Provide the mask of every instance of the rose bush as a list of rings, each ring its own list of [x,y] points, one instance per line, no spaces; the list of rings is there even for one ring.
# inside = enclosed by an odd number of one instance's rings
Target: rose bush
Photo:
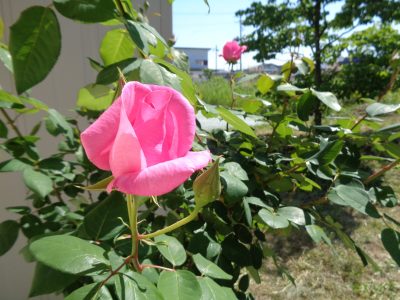
[[[254,299],[248,290],[250,282],[260,283],[263,263],[268,260],[276,266],[276,271],[294,281],[280,258],[282,247],[274,247],[273,238],[306,233],[316,243],[327,243],[334,253],[337,239],[360,256],[362,263],[378,269],[378,264],[351,237],[351,232],[336,216],[350,210],[381,221],[385,224],[381,234],[382,244],[400,266],[400,223],[389,211],[398,203],[393,189],[382,181],[382,176],[400,163],[397,141],[400,125],[381,126],[380,119],[400,109],[400,105],[390,105],[376,102],[368,106],[363,116],[339,115],[339,101],[333,94],[289,82],[291,78],[311,75],[315,67],[310,59],[297,57],[283,65],[279,75],[231,73],[232,101],[230,107],[208,105],[201,100],[189,75],[184,55],[172,47],[146,22],[145,9],[135,9],[129,0],[95,1],[89,6],[75,0],[54,0],[54,6],[28,8],[12,27],[10,41],[20,41],[9,48],[0,43],[0,59],[13,75],[19,93],[26,92],[50,71],[58,55],[49,44],[61,46],[56,10],[64,16],[84,23],[109,21],[122,27],[108,32],[101,46],[101,61],[90,60],[90,64],[98,73],[94,83],[81,88],[78,97],[77,112],[90,120],[98,118],[82,135],[76,119],[67,119],[38,100],[0,90],[0,128],[1,148],[10,158],[0,162],[0,172],[21,172],[28,191],[25,204],[6,208],[17,216],[0,224],[0,256],[9,251],[21,232],[27,240],[22,252],[27,260],[36,264],[30,296],[61,293],[69,300],[86,299],[128,300],[133,299]],[[60,140],[58,152],[44,158],[37,149],[39,123],[29,131],[20,129],[15,121],[23,114],[45,111],[45,130]],[[207,117],[218,117],[230,125],[208,131],[197,122],[198,138],[193,142],[195,126],[194,109]],[[315,106],[321,101],[335,117],[324,120],[323,126],[316,126],[310,119]],[[121,41],[136,53],[127,59],[119,47],[110,47],[109,36]],[[257,91],[251,95],[236,92],[235,87],[244,83],[252,84]],[[207,163],[210,157],[207,149],[220,158],[206,171],[191,173]],[[128,194],[157,195],[167,192],[177,185],[176,189],[155,199],[151,197],[138,197]],[[370,159],[381,164],[374,171],[368,168]],[[129,83],[123,87],[123,78],[147,84]],[[10,57],[17,62],[10,67]],[[107,193],[107,188],[120,190]]]
[[[130,82],[125,85],[119,98],[87,129],[81,135],[82,144],[90,160],[99,168],[105,170],[111,170],[114,178],[108,185],[109,192],[114,188],[125,193],[144,196],[159,195],[169,192],[184,182],[193,172],[206,166],[211,159],[209,151],[191,152],[196,127],[194,110],[188,101],[180,93],[169,87],[142,84],[138,82]]]

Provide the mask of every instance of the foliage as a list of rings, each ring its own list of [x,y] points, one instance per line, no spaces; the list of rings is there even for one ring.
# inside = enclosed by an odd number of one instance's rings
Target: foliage
[[[343,39],[331,49],[332,56],[329,58],[330,64],[334,64],[345,52],[347,58],[338,68],[327,72],[326,77],[327,82],[331,80],[328,84],[330,87],[340,98],[345,99],[357,98],[361,96],[371,98],[377,97],[385,88],[391,79],[391,75],[397,68],[394,64],[393,56],[400,47],[400,33],[395,29],[390,26],[383,26],[373,26],[363,30],[355,32],[349,37]],[[399,86],[399,82],[393,86],[394,89]]]
[[[254,28],[253,32],[243,38],[242,43],[248,45],[249,49],[257,52],[254,58],[258,61],[274,58],[277,53],[288,51],[294,58],[298,58],[301,47],[310,49],[312,53],[315,64],[314,78],[313,83],[317,89],[333,90],[329,84],[332,80],[332,76],[323,77],[322,67],[323,63],[337,63],[329,60],[332,49],[345,35],[361,25],[366,25],[377,21],[389,25],[393,22],[400,22],[400,17],[397,0],[391,0],[376,1],[370,0],[347,0],[343,1],[341,8],[333,17],[330,13],[330,7],[342,1],[336,0],[278,1],[270,0],[266,3],[254,2],[249,8],[237,12],[237,15],[244,17],[243,24]],[[361,72],[378,73],[378,68],[367,65],[372,61],[362,58],[363,64],[357,57],[354,61],[351,54],[349,66]],[[366,84],[352,70],[343,75],[346,69],[342,72],[343,76],[354,76],[360,79],[355,81],[347,80],[353,83],[352,87],[357,86],[356,90],[362,91]],[[343,82],[343,78],[339,76],[338,90],[344,87],[345,92],[341,91],[340,96],[344,95],[349,96],[348,88]],[[316,125],[321,125],[321,114],[317,105],[315,112],[315,121]],[[366,43],[371,43],[379,49],[380,41],[375,39]],[[376,52],[384,56],[377,58],[387,62],[386,54]],[[356,51],[363,51],[362,47],[355,42]],[[371,88],[375,93],[380,92],[374,84]],[[385,79],[385,75],[379,74],[380,79]],[[362,32],[360,36],[365,36]],[[383,69],[382,65],[379,70]]]
[[[231,96],[232,98],[229,82],[226,78],[216,75],[212,75],[209,80],[197,82],[196,85],[198,91],[203,101],[209,104],[227,106],[225,107],[230,107],[232,100]],[[241,103],[240,96],[245,96],[247,102],[249,94],[250,95],[254,96],[255,99],[257,95],[257,90],[253,82],[244,82],[244,83],[236,85],[234,91],[239,103]]]
[[[335,16],[331,16],[329,10],[330,5],[341,0],[316,0],[300,1],[294,0],[282,1],[270,0],[265,4],[258,2],[252,3],[250,7],[244,10],[238,11],[237,15],[244,16],[243,25],[254,26],[255,30],[241,41],[248,46],[250,50],[256,51],[255,59],[261,61],[272,58],[277,54],[288,48],[295,49],[300,46],[305,47],[310,47],[315,54],[316,48],[316,38],[318,43],[326,42],[322,49],[332,46],[333,41],[338,40],[341,36],[340,32],[330,30],[333,29],[349,29],[356,25],[364,25],[372,22],[376,18],[385,23],[389,24],[394,21],[400,21],[396,0],[386,0],[377,2],[369,0],[345,0],[340,11]],[[316,28],[317,24],[320,28]]]
[[[1,149],[11,157],[0,164],[0,172],[22,172],[25,184],[29,190],[28,205],[7,208],[18,216],[15,220],[6,220],[0,224],[1,255],[10,250],[20,231],[27,239],[27,244],[22,251],[29,261],[37,263],[30,296],[61,292],[69,299],[252,299],[248,291],[250,278],[260,283],[260,270],[265,259],[272,261],[279,272],[294,280],[279,261],[279,250],[272,250],[266,237],[272,235],[307,233],[315,243],[324,243],[333,248],[332,237],[338,238],[359,256],[364,264],[376,267],[375,262],[356,244],[332,213],[342,206],[386,224],[382,230],[382,242],[395,261],[399,261],[399,222],[382,211],[382,207],[390,208],[398,204],[392,188],[380,180],[382,175],[400,162],[398,143],[400,124],[382,127],[377,118],[398,112],[399,106],[376,102],[367,107],[364,118],[337,118],[335,122],[318,126],[310,124],[310,117],[317,102],[336,113],[342,108],[334,94],[309,87],[297,87],[290,82],[292,72],[309,73],[314,65],[306,57],[283,65],[281,76],[232,74],[228,85],[232,96],[229,108],[210,106],[199,100],[194,84],[185,70],[185,60],[147,23],[144,10],[135,10],[128,1],[114,1],[110,12],[110,1],[54,1],[55,10],[68,18],[89,23],[111,21],[120,25],[119,31],[109,31],[101,45],[102,62],[90,61],[98,73],[95,83],[83,87],[79,94],[78,113],[90,119],[97,116],[118,97],[125,79],[170,86],[180,91],[196,109],[208,117],[219,117],[227,122],[227,129],[222,128],[210,132],[199,129],[193,148],[197,150],[210,149],[216,162],[201,174],[196,174],[177,189],[156,199],[122,194],[118,192],[107,193],[103,190],[112,179],[111,174],[97,169],[88,160],[79,141],[80,132],[76,120],[66,118],[40,101],[27,96],[27,91],[52,71],[46,56],[57,57],[47,46],[47,35],[56,38],[50,41],[56,45],[62,42],[56,33],[58,21],[53,8],[47,7],[28,8],[12,28],[25,28],[32,18],[55,16],[46,28],[34,27],[27,40],[20,37],[30,32],[13,30],[10,40],[20,41],[9,50],[3,43],[1,61],[8,66],[11,53],[15,82],[20,96],[0,89],[0,108],[3,118],[0,123]],[[38,125],[25,135],[10,117],[11,112],[18,115],[46,111],[45,126],[49,134],[61,139],[57,153],[43,158],[36,148]],[[277,103],[268,103],[261,97],[242,95],[239,102],[234,91],[235,85],[256,80],[259,95],[264,97],[272,93]],[[43,51],[32,63],[36,68],[21,69],[19,49],[23,48]],[[385,165],[374,173],[360,167],[364,160],[384,161]],[[257,126],[267,129],[264,135],[256,135],[247,119],[255,115],[259,118]],[[108,47],[108,42],[120,39],[124,47]],[[367,133],[359,129],[362,122],[368,129]]]

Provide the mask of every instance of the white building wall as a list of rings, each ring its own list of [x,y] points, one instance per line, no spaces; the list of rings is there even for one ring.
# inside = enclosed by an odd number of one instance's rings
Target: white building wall
[[[77,93],[80,88],[95,81],[96,74],[89,65],[87,57],[99,60],[98,48],[105,33],[110,27],[92,24],[84,24],[72,21],[58,14],[62,35],[62,50],[57,63],[46,79],[32,89],[32,96],[43,101],[49,106],[55,108],[65,115],[76,116],[73,111],[76,101]],[[24,263],[22,256],[18,253],[25,243],[25,239],[21,235],[11,251],[0,257],[0,299],[9,300],[27,299],[33,273],[33,264]],[[21,174],[0,173],[0,222],[9,219],[16,219],[18,215],[7,212],[5,208],[10,206],[23,205],[26,193]],[[167,39],[172,38],[172,9],[166,0],[150,0],[151,9],[148,13],[151,24]],[[8,27],[14,23],[24,9],[33,5],[47,6],[52,1],[31,0],[0,0],[0,17],[6,26],[4,40],[8,44]],[[0,63],[0,87],[15,94],[13,79],[9,72]],[[57,142],[46,133],[42,132],[43,136],[40,146],[42,153],[49,154],[55,149]],[[27,118],[19,118],[19,125],[24,133],[28,133],[39,116],[33,118],[28,116]],[[34,299],[60,299],[53,296],[43,296]],[[4,153],[0,151],[0,162],[7,159]],[[133,1],[134,6],[139,1]]]
[[[208,54],[209,48],[191,48],[177,47],[177,49],[182,51],[186,53],[188,55],[189,61],[190,70],[193,71],[198,70],[202,70],[208,68]]]

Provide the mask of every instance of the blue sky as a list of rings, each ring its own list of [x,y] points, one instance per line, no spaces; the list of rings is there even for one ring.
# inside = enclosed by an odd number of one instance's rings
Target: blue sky
[[[175,0],[173,6],[173,31],[177,40],[176,47],[195,47],[214,48],[209,51],[209,68],[214,69],[215,65],[216,54],[215,47],[219,49],[217,55],[222,52],[222,48],[225,42],[239,36],[239,18],[235,17],[235,12],[241,9],[244,9],[250,6],[253,0],[209,0],[210,8],[210,12],[208,15],[208,8],[202,0]],[[252,53],[245,53],[243,56],[243,67],[245,68],[258,64],[252,58]],[[220,57],[217,56],[217,62],[218,68],[227,68],[225,61]],[[243,27],[243,32],[247,33],[251,32],[251,28]]]
[[[229,69],[223,58],[218,56],[222,52],[222,48],[226,41],[231,40],[239,36],[240,25],[239,24],[239,18],[235,16],[236,11],[249,7],[254,0],[209,0],[210,8],[210,13],[208,13],[208,8],[203,0],[175,0],[173,4],[173,31],[177,40],[176,47],[193,47],[210,48],[208,60],[210,69],[214,69],[217,61],[218,69]],[[252,59],[253,53],[246,52],[242,57],[243,69],[260,64]],[[289,55],[278,55],[276,59],[270,61],[277,64],[283,64],[289,59]],[[332,13],[338,10],[341,4],[339,2],[332,5],[329,9]],[[243,26],[243,34],[251,33],[251,27]],[[303,54],[309,56],[310,52],[305,49]],[[216,58],[216,45],[218,49]]]

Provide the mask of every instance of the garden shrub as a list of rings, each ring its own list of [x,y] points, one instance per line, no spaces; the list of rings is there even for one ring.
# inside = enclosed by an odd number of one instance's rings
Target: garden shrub
[[[395,261],[400,265],[399,222],[390,216],[390,211],[381,209],[397,206],[397,199],[392,188],[382,180],[382,175],[400,162],[398,143],[400,124],[381,127],[379,118],[398,110],[400,105],[371,101],[362,117],[340,117],[341,107],[334,94],[309,87],[298,87],[290,83],[291,73],[306,74],[314,71],[312,61],[302,57],[285,64],[280,75],[231,73],[228,91],[239,84],[255,81],[259,97],[234,94],[220,105],[210,106],[201,100],[190,77],[185,71],[185,60],[147,23],[142,11],[134,9],[128,1],[95,1],[90,5],[79,5],[79,1],[53,1],[54,7],[29,7],[11,28],[10,45],[1,44],[2,61],[14,75],[18,96],[0,89],[2,119],[0,123],[1,149],[12,157],[0,163],[0,172],[20,172],[29,191],[27,202],[8,208],[17,218],[0,223],[1,255],[12,247],[20,231],[28,240],[22,251],[36,266],[30,296],[55,293],[61,293],[68,299],[252,299],[248,290],[250,278],[256,283],[260,282],[259,272],[264,260],[273,260],[278,271],[295,280],[279,261],[279,251],[273,250],[266,238],[270,235],[295,235],[304,230],[315,243],[325,243],[334,249],[332,238],[340,239],[347,247],[357,253],[364,264],[379,267],[352,239],[331,212],[337,213],[337,207],[346,207],[371,218],[382,220],[386,225],[381,234],[383,245]],[[198,128],[193,151],[210,150],[214,162],[203,171],[195,172],[186,182],[167,194],[156,197],[133,197],[114,190],[111,194],[105,190],[113,178],[110,172],[98,169],[88,159],[80,141],[81,132],[75,120],[66,118],[40,101],[26,96],[27,90],[41,81],[50,71],[56,60],[61,39],[54,9],[69,19],[85,22],[102,22],[110,20],[119,24],[120,29],[108,31],[107,35],[120,39],[131,49],[135,49],[135,56],[126,57],[121,47],[107,47],[101,50],[103,62],[90,61],[98,72],[94,83],[81,88],[77,105],[78,113],[92,122],[117,99],[127,81],[167,86],[180,92],[195,110],[208,117],[217,117],[227,122],[227,127],[208,132]],[[37,128],[24,135],[10,117],[11,112],[20,115],[44,110],[46,129],[51,136],[63,137],[55,154],[43,158],[37,150]],[[311,116],[317,103],[323,103],[336,118],[334,122],[324,120],[322,125],[314,125]],[[260,136],[245,122],[249,115],[257,115],[260,120],[256,127],[266,129]],[[364,170],[360,165],[369,160],[382,161],[383,167],[377,171]],[[36,60],[30,60],[23,54],[27,46]],[[30,33],[20,30],[29,25],[37,29]],[[35,35],[39,36],[38,43],[27,43]],[[361,123],[369,130],[360,131]],[[43,19],[42,25],[34,22]]]

